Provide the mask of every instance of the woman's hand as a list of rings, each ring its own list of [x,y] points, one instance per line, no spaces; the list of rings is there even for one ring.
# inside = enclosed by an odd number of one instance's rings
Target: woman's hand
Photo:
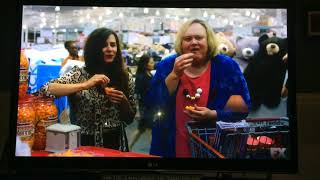
[[[217,114],[215,110],[210,110],[209,108],[205,107],[200,107],[196,105],[195,104],[194,109],[190,108],[188,108],[188,109],[184,111],[188,116],[195,120],[206,120],[210,119],[215,120],[217,116]]]
[[[106,75],[102,74],[95,74],[94,76],[89,79],[89,80],[85,82],[85,86],[87,90],[88,89],[94,86],[103,84],[105,85],[109,83],[110,81],[110,80]]]
[[[193,53],[186,53],[188,54],[184,54],[176,58],[175,61],[173,69],[171,73],[177,77],[181,77],[181,74],[182,76],[184,70],[192,65],[193,59]]]
[[[110,89],[107,91],[105,91],[107,96],[111,102],[119,104],[123,102],[129,101],[128,100],[125,94],[121,91],[114,89]]]
[[[175,61],[173,69],[170,74],[169,74],[165,80],[166,85],[168,89],[170,95],[172,95],[175,91],[177,88],[179,80],[185,69],[191,66],[192,65],[193,57],[193,53],[186,53],[188,54],[184,54],[176,58]]]

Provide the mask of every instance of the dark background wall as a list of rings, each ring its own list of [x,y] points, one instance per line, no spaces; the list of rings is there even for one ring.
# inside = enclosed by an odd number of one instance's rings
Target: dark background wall
[[[320,71],[320,59],[318,54],[320,51],[320,37],[309,37],[307,34],[307,18],[306,14],[308,10],[320,9],[320,2],[317,0],[293,0],[289,2],[296,5],[293,24],[294,39],[296,45],[295,52],[288,56],[295,56],[295,75],[296,91],[298,95],[297,101],[298,105],[298,117],[299,167],[300,171],[298,175],[288,176],[275,176],[275,179],[304,179],[309,176],[312,179],[317,179],[320,177],[316,173],[316,168],[319,161],[318,154],[319,156],[320,144],[319,140],[320,138],[317,127],[320,127],[319,119],[316,113],[319,112],[320,102],[320,76],[316,73]],[[0,16],[1,20],[0,37],[1,37],[0,80],[0,157],[4,147],[4,143],[8,136],[10,101],[10,86],[12,83],[12,66],[15,59],[16,48],[15,39],[15,33],[17,33],[17,13],[15,1],[7,1],[8,5],[3,5]],[[270,2],[278,2],[275,0],[270,0]],[[302,103],[306,101],[308,103]]]

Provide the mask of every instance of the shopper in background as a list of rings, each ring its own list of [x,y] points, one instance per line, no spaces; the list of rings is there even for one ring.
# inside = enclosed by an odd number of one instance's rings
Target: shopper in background
[[[195,121],[214,126],[217,121],[235,122],[243,119],[248,115],[250,103],[250,98],[246,82],[240,69],[238,64],[232,58],[222,55],[218,55],[216,38],[212,29],[203,20],[194,19],[186,22],[182,25],[176,35],[175,48],[176,54],[169,56],[158,63],[156,73],[152,80],[150,88],[145,101],[147,106],[151,106],[158,111],[158,116],[152,130],[152,139],[150,153],[156,155],[167,157],[191,157],[191,153],[186,125],[187,121]]]
[[[136,74],[135,87],[135,93],[136,93],[139,104],[139,108],[140,118],[138,122],[138,126],[137,130],[133,132],[132,136],[132,140],[129,146],[131,150],[133,146],[137,141],[142,133],[146,132],[149,139],[149,145],[151,141],[151,132],[153,121],[153,115],[152,111],[145,106],[144,101],[144,100],[146,93],[150,86],[150,82],[152,78],[152,76],[151,72],[154,68],[154,63],[153,58],[146,54],[145,54],[140,57],[140,59],[138,62],[138,66]]]
[[[67,50],[69,54],[62,62],[61,67],[62,67],[66,64],[68,60],[73,60],[84,61],[83,57],[78,55],[78,47],[76,45],[76,41],[73,41],[69,40],[71,41],[65,41],[64,46],[66,50],[67,48]]]
[[[134,84],[133,80],[127,73],[123,59],[121,55],[121,51],[117,34],[112,30],[105,28],[98,28],[89,35],[84,48],[84,53],[85,67],[80,68],[76,65],[67,73],[56,79],[50,81],[41,88],[40,94],[57,97],[62,96],[68,96],[70,104],[70,111],[76,116],[76,125],[81,126],[81,145],[100,146],[128,151],[128,143],[123,143],[126,138],[123,124],[132,122],[135,116],[136,110],[136,101],[134,97]]]

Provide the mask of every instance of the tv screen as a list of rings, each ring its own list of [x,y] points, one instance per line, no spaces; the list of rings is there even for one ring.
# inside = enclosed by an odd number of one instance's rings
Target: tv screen
[[[163,3],[159,1],[154,2],[140,1],[133,2],[117,1],[96,2],[92,1],[50,1],[46,3],[38,1],[23,1],[18,4],[19,14],[16,57],[14,65],[15,81],[13,89],[11,116],[12,157],[12,167],[20,170],[32,161],[33,168],[55,168],[67,170],[154,170],[173,171],[236,170],[280,172],[296,172],[297,161],[295,103],[294,72],[294,44],[293,31],[290,24],[292,11],[287,3],[260,3],[192,2],[172,1]],[[173,103],[168,102],[162,107],[159,99],[164,98],[160,94],[169,90],[159,88],[169,86],[165,84],[157,86],[157,82],[168,70],[167,76],[174,68],[165,63],[172,59],[176,62],[184,52],[179,52],[176,43],[181,42],[181,46],[190,39],[191,43],[199,43],[202,37],[191,33],[190,37],[180,33],[186,33],[190,30],[180,31],[184,24],[193,19],[205,23],[215,38],[215,53],[210,62],[211,72],[219,72],[223,75],[213,94],[205,90],[211,88],[211,81],[193,83],[197,86],[195,92],[185,89],[174,89],[170,97],[174,99]],[[122,71],[106,67],[107,71],[101,70],[104,65],[90,59],[99,58],[103,51],[104,62],[119,56],[125,66],[118,66]],[[243,103],[246,110],[227,109],[232,100],[227,94],[232,85],[241,89],[234,97],[234,101]],[[204,112],[202,108],[217,114],[213,120],[198,121],[196,116],[192,116],[192,112]],[[234,72],[222,68],[222,62],[216,70],[214,64],[219,64],[219,58],[232,63]],[[139,69],[145,56],[149,57],[147,65],[142,65],[147,73],[145,79],[137,83],[141,76]],[[219,96],[227,96],[223,108],[219,109]],[[208,98],[208,103],[200,103],[201,95]],[[195,54],[202,49],[196,45],[191,52]],[[98,34],[103,32],[110,33],[102,39]],[[126,80],[121,79],[122,73],[128,75]],[[127,84],[127,91],[123,91],[122,84]],[[144,95],[138,90],[138,86],[145,90]],[[180,86],[185,82],[182,78],[178,80]],[[188,67],[180,71],[188,74]],[[189,101],[186,105],[177,102]],[[96,48],[103,42],[103,48]],[[89,69],[92,65],[97,69]],[[120,99],[124,97],[126,104]],[[234,78],[231,73],[237,73]],[[218,79],[219,75],[211,77]],[[175,116],[169,117],[172,112]]]

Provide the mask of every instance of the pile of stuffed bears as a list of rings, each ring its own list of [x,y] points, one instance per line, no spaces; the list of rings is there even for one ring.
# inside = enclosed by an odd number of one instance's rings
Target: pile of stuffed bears
[[[251,99],[251,110],[254,111],[258,109],[262,104],[269,108],[276,108],[280,103],[282,97],[286,96],[288,83],[285,82],[286,77],[288,56],[287,53],[287,39],[278,37],[276,35],[268,33],[264,34],[259,37],[250,36],[246,37],[238,37],[234,40],[220,32],[217,33],[218,49],[219,53],[224,54],[231,57],[239,64],[240,68],[243,73],[247,83]]]

